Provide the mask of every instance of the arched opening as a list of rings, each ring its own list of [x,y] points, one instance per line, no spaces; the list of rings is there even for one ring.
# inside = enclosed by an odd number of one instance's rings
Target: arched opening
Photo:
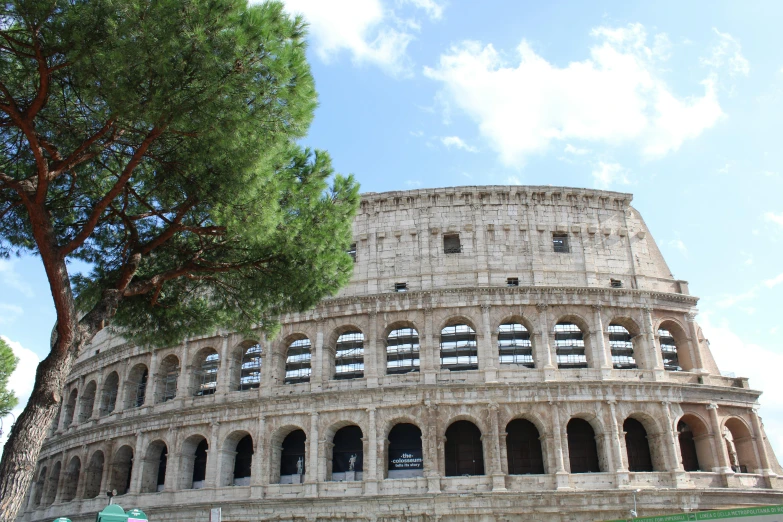
[[[131,408],[142,407],[145,403],[148,379],[149,377],[147,366],[143,364],[136,364],[129,374],[125,385],[126,391],[126,407]]]
[[[44,494],[46,483],[47,472],[47,468],[48,467],[44,466],[40,469],[39,473],[35,488],[33,500],[33,506],[39,506],[44,498]]]
[[[484,475],[484,465],[482,439],[481,432],[477,426],[468,420],[460,420],[451,424],[446,431],[445,454],[445,468],[446,476],[463,476]]]
[[[585,351],[584,333],[576,324],[569,322],[559,322],[554,327],[557,364],[559,369],[579,369],[588,367]]]
[[[737,473],[753,473],[760,469],[756,457],[753,439],[749,429],[739,418],[730,418],[726,420],[723,432],[723,437],[729,458],[730,467]]]
[[[118,392],[119,376],[116,371],[112,371],[107,377],[104,383],[101,398],[100,414],[103,416],[110,414],[115,410]]]
[[[200,435],[192,435],[183,442],[181,453],[181,489],[202,489],[204,485],[206,474],[208,446],[206,438]]]
[[[713,458],[712,441],[712,435],[707,428],[706,424],[697,416],[693,414],[685,414],[677,424],[677,428],[680,450],[682,464],[685,471],[693,472],[700,471],[712,471],[716,465]]]
[[[144,461],[144,467],[142,475],[141,493],[152,493],[164,490],[168,452],[167,445],[161,440],[156,440],[149,445]]]
[[[395,424],[389,433],[388,440],[387,476],[391,479],[398,478],[421,477],[423,472],[422,432],[416,425],[408,423]]]
[[[156,402],[160,403],[169,401],[175,398],[177,393],[178,378],[180,369],[179,360],[175,355],[171,354],[162,359],[158,373],[157,392]]]
[[[304,431],[300,429],[296,429],[289,433],[282,442],[280,465],[280,484],[301,483],[306,472],[306,435]]]
[[[612,364],[614,369],[636,369],[638,366],[634,356],[634,348],[630,332],[622,325],[615,323],[611,323],[608,328],[610,351],[611,349]]]
[[[78,392],[76,388],[74,388],[69,395],[68,400],[64,408],[64,412],[63,427],[67,429],[73,423],[73,419],[75,414],[77,404]]]
[[[336,342],[334,379],[349,379],[362,378],[364,375],[364,360],[363,362],[364,350],[363,346],[364,338],[363,333],[357,330],[345,332],[339,336]]]
[[[577,418],[572,418],[567,425],[567,431],[568,447],[571,473],[579,473],[600,472],[598,454],[594,430],[590,424],[583,419]]]
[[[532,350],[532,346],[529,332],[525,326],[519,323],[509,322],[500,325],[498,331],[498,342],[499,360],[500,364],[517,364],[529,368],[535,368]]]
[[[259,388],[261,379],[262,351],[260,344],[256,343],[243,350],[243,353],[240,367],[239,384],[239,391],[245,391]]]
[[[96,382],[92,379],[86,386],[80,398],[79,415],[78,417],[80,424],[88,420],[92,417],[97,386]]]
[[[292,384],[309,382],[311,374],[311,341],[306,337],[292,341],[288,346],[285,367],[285,384]]]
[[[627,418],[623,424],[623,430],[625,433],[625,440],[629,471],[634,472],[650,472],[654,470],[647,433],[645,428],[642,423],[633,418]]]
[[[530,474],[543,474],[545,471],[539,430],[533,423],[525,419],[513,419],[506,427],[506,436],[508,471],[509,475]]]
[[[55,500],[60,477],[61,467],[61,462],[58,461],[53,465],[52,470],[45,485],[45,491],[43,497],[43,504],[46,506],[51,505]]]
[[[333,439],[332,460],[332,481],[341,481],[362,480],[363,474],[363,443],[362,439],[363,435],[362,431],[358,426],[350,425],[339,429],[335,434]]]
[[[414,328],[408,327],[402,327],[392,330],[388,335],[386,341],[387,364],[386,369],[387,374],[398,374],[419,371],[420,361],[420,348],[418,331]]]
[[[233,478],[233,486],[250,486],[252,470],[252,461],[254,452],[253,445],[253,441],[251,435],[246,435],[239,440],[236,446],[236,453],[234,461]]]
[[[130,446],[124,445],[115,454],[113,460],[109,486],[109,490],[117,490],[117,494],[120,495],[127,493],[130,487],[134,456],[133,450]]]
[[[678,344],[673,335],[669,330],[662,328],[658,330],[658,334],[664,369],[670,371],[682,371],[683,369],[680,365]]]
[[[99,450],[93,453],[90,459],[88,466],[86,470],[85,479],[84,498],[89,499],[97,497],[100,493],[100,489],[105,463],[105,458],[103,452]]]
[[[195,359],[194,370],[194,383],[193,396],[205,396],[214,394],[217,389],[217,381],[219,365],[219,355],[213,348],[205,348],[199,352]]]
[[[474,370],[479,369],[477,351],[477,340],[475,330],[470,326],[466,324],[455,324],[444,327],[441,331],[440,342],[440,356],[441,368],[453,371],[459,371]]]
[[[78,456],[74,456],[70,461],[66,470],[66,475],[64,480],[61,498],[63,502],[71,502],[76,496],[77,488],[79,481],[81,470],[81,461]]]
[[[59,425],[62,409],[58,407],[55,418],[53,422],[50,426],[49,428],[50,432],[49,431],[50,435],[54,434],[59,428]]]
[[[681,462],[685,471],[692,472],[701,470],[693,432],[691,427],[685,422],[681,420],[678,424],[677,428],[681,457]]]

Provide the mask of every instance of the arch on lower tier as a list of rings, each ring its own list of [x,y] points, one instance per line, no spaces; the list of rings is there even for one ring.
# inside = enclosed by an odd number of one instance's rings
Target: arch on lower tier
[[[485,475],[484,453],[482,432],[476,424],[468,420],[456,420],[449,425],[445,433],[444,457],[445,465],[445,476]]]
[[[604,471],[601,468],[597,443],[597,434],[592,424],[583,418],[577,417],[572,417],[568,422],[566,428],[568,446],[569,464],[569,469],[571,473],[592,473]]]
[[[143,463],[142,476],[142,480],[140,490],[141,493],[151,493],[163,491],[165,484],[167,469],[169,450],[165,441],[161,439],[157,439],[148,445]]]
[[[97,497],[101,492],[101,483],[104,471],[105,461],[105,457],[102,450],[95,450],[90,457],[88,465],[85,471],[85,483],[83,495],[83,499],[89,499]]]
[[[44,495],[43,495],[45,490],[48,468],[47,466],[42,466],[39,471],[38,477],[35,483],[35,489],[33,493],[33,500],[32,504],[36,507],[41,505]]]
[[[406,478],[423,476],[424,468],[424,459],[421,429],[415,424],[411,422],[400,422],[391,427],[386,438],[386,449],[385,478]]]
[[[277,482],[282,483],[299,483],[303,482],[308,471],[307,466],[308,451],[307,444],[307,437],[306,432],[302,429],[299,428],[289,431],[282,441],[279,448],[279,464],[277,467]]]
[[[363,458],[364,454],[363,433],[362,429],[356,424],[350,424],[337,429],[331,439],[332,447],[331,457],[328,468],[328,479],[334,481],[363,480]]]
[[[147,398],[147,392],[149,377],[149,371],[147,365],[143,363],[137,363],[130,371],[125,382],[125,408],[137,408],[145,405]]]
[[[664,434],[659,422],[646,412],[634,411],[627,415],[623,423],[623,440],[625,448],[625,457],[629,471],[635,471],[631,468],[640,468],[636,471],[664,471],[668,468],[665,451],[662,441]],[[630,433],[626,428],[625,423],[630,420],[637,422],[642,426],[643,432],[633,423],[629,424]],[[646,445],[650,461],[649,465],[645,464],[645,453],[644,445]],[[631,445],[629,448],[629,432]],[[640,469],[649,467],[653,469]],[[633,459],[634,465],[630,465]]]
[[[70,502],[76,498],[77,490],[81,473],[81,459],[77,456],[73,456],[70,460],[65,472],[65,476],[63,482],[61,497],[61,502]]]
[[[725,419],[723,423],[723,439],[729,459],[729,464],[735,473],[755,473],[760,471],[761,467],[757,457],[754,438],[751,430],[744,420],[738,417],[733,416]]]
[[[79,407],[78,422],[82,423],[88,420],[92,417],[97,389],[97,382],[93,379],[88,382],[79,400]]]
[[[109,482],[109,490],[116,490],[118,495],[122,495],[128,492],[130,488],[132,474],[134,463],[134,449],[129,445],[122,445],[115,453],[112,459],[110,479]]]
[[[505,432],[506,454],[508,475],[541,474],[545,473],[545,460],[543,454],[541,442],[541,434],[537,426],[529,420],[524,418],[517,418],[512,420],[506,425]]]
[[[237,430],[228,435],[225,440],[222,447],[222,469],[220,472],[220,479],[219,486],[249,486],[252,475],[252,467],[254,452],[254,442],[251,434],[245,430]]]
[[[159,365],[155,379],[155,403],[162,403],[174,399],[177,395],[179,375],[180,375],[180,359],[173,353],[164,357]]]
[[[62,465],[59,460],[53,464],[49,475],[46,480],[42,502],[44,506],[51,505],[55,500],[57,495],[57,491],[60,479],[61,467]]]
[[[717,466],[712,445],[712,435],[708,428],[708,424],[699,416],[693,413],[685,413],[677,422],[676,426],[678,437],[678,445],[680,461],[685,471],[691,472],[704,471],[711,471]]]
[[[181,458],[180,468],[181,472],[181,480],[180,489],[200,489],[205,486],[209,447],[207,439],[204,435],[198,433],[189,436],[183,441],[180,452]]]
[[[78,392],[77,388],[74,387],[69,394],[68,399],[64,407],[63,427],[67,429],[73,422],[77,407]]]
[[[117,403],[117,398],[119,391],[119,376],[117,371],[111,371],[105,378],[101,393],[100,410],[100,415],[103,416],[110,414],[115,410]]]

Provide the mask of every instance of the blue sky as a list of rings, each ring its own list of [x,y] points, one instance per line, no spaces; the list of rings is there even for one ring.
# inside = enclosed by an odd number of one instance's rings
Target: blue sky
[[[310,59],[321,102],[306,145],[330,151],[336,171],[354,174],[366,192],[459,185],[512,184],[583,186],[630,192],[676,277],[690,281],[691,292],[701,297],[699,318],[722,371],[750,377],[752,386],[764,390],[761,413],[777,454],[783,458],[783,381],[776,374],[783,365],[783,329],[778,302],[783,295],[783,156],[780,127],[783,116],[783,40],[778,21],[783,17],[783,2],[556,2],[407,0],[287,0],[289,10],[303,13],[310,24]],[[0,331],[25,359],[14,381],[21,395],[28,393],[36,358],[45,355],[54,315],[49,291],[37,258],[0,260]]]

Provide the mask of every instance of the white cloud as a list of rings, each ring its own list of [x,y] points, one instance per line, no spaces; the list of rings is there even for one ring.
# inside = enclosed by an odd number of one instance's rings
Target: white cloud
[[[718,37],[718,42],[712,47],[710,56],[700,59],[704,65],[717,69],[727,69],[730,75],[734,76],[739,74],[745,76],[749,75],[750,67],[748,60],[742,55],[740,42],[728,33],[722,33],[714,27],[713,30]]]
[[[22,411],[32,391],[35,379],[35,374],[39,361],[39,357],[32,351],[23,347],[20,343],[11,340],[4,336],[0,336],[4,340],[8,343],[19,360],[17,367],[10,377],[8,383],[8,388],[14,391],[19,400],[19,404],[12,412],[14,416],[18,418]],[[9,419],[5,418],[3,428],[3,435],[0,439],[0,454],[10,431],[10,424],[5,424]]]
[[[597,165],[594,166],[592,173],[595,185],[599,188],[607,188],[611,185],[616,183],[623,184],[629,184],[629,181],[627,177],[627,170],[617,163],[607,163],[600,160]]]
[[[507,179],[507,183],[511,185],[522,185],[521,181],[518,177],[514,176],[509,176]]]
[[[672,247],[678,250],[684,257],[688,258],[688,250],[686,246],[680,238],[671,240],[668,244]]]
[[[407,53],[408,46],[415,37],[413,32],[421,30],[418,20],[398,16],[394,10],[385,6],[382,0],[285,0],[286,7],[289,12],[303,15],[309,26],[309,33],[312,47],[323,62],[329,63],[341,52],[348,52],[356,65],[370,64],[377,66],[392,76],[408,76],[412,75],[411,60]],[[433,0],[405,0],[400,4],[411,4],[414,8],[422,10],[433,20],[442,17],[444,5]]]
[[[571,140],[616,144],[635,143],[646,157],[658,157],[678,149],[684,141],[695,138],[712,126],[724,115],[717,99],[714,75],[702,80],[703,96],[677,97],[660,74],[658,65],[662,58],[663,37],[658,39],[658,49],[648,47],[646,31],[640,23],[620,28],[599,27],[591,32],[598,41],[590,50],[590,58],[559,67],[537,54],[524,39],[516,50],[515,59],[509,60],[491,44],[469,41],[451,47],[447,53],[441,55],[437,66],[424,68],[425,75],[443,84],[445,96],[476,121],[481,132],[497,151],[505,165],[521,166],[529,155],[546,151],[553,142]]]
[[[718,170],[717,172],[721,174],[728,174],[730,170],[731,166],[731,162],[727,162],[724,166],[719,169]]]
[[[764,219],[771,222],[775,223],[780,226],[783,227],[783,212],[779,213],[781,214],[776,214],[772,212],[766,212],[764,215]]]
[[[747,342],[731,330],[727,323],[713,324],[709,313],[701,313],[699,322],[705,335],[710,340],[710,349],[721,371],[732,371],[738,376],[749,377],[751,389],[761,390],[764,392],[760,399],[762,406],[760,413],[763,417],[766,433],[777,455],[783,455],[783,379],[780,379],[779,369],[783,363],[783,352],[770,347]]]
[[[579,148],[574,146],[570,144],[566,144],[564,151],[566,153],[576,155],[584,155],[590,153],[590,149],[584,148]]]
[[[0,284],[3,284],[15,289],[25,296],[31,298],[35,296],[31,286],[23,280],[15,268],[17,261],[13,260],[0,259]]]
[[[418,180],[408,180],[404,183],[408,186],[413,188],[417,188],[421,186],[422,184],[422,182]]]
[[[721,308],[727,308],[731,307],[740,302],[752,299],[757,296],[757,288],[755,287],[750,290],[742,293],[741,294],[729,295],[726,296],[717,301],[717,306]]]
[[[452,147],[474,153],[479,151],[478,149],[465,143],[460,137],[456,136],[448,136],[446,137],[442,137],[441,140],[442,144],[448,148],[452,148]]]
[[[0,303],[0,324],[8,324],[16,321],[24,312],[23,308],[17,305],[10,304],[4,303]]]
[[[414,137],[421,137],[424,135],[423,131],[419,130],[417,131],[410,131],[409,134]]]
[[[775,277],[767,280],[766,279],[764,283],[768,288],[772,288],[782,283],[783,283],[783,272]]]

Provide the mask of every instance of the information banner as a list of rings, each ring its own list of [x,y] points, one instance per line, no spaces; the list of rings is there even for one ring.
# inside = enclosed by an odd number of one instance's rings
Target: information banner
[[[389,469],[392,470],[400,470],[423,469],[423,455],[422,450],[390,450]]]
[[[631,522],[636,521],[659,522],[673,522],[696,521],[719,520],[723,522],[783,522],[783,505],[775,505],[756,507],[686,513],[648,517],[641,517],[633,519],[619,519],[606,522]]]

